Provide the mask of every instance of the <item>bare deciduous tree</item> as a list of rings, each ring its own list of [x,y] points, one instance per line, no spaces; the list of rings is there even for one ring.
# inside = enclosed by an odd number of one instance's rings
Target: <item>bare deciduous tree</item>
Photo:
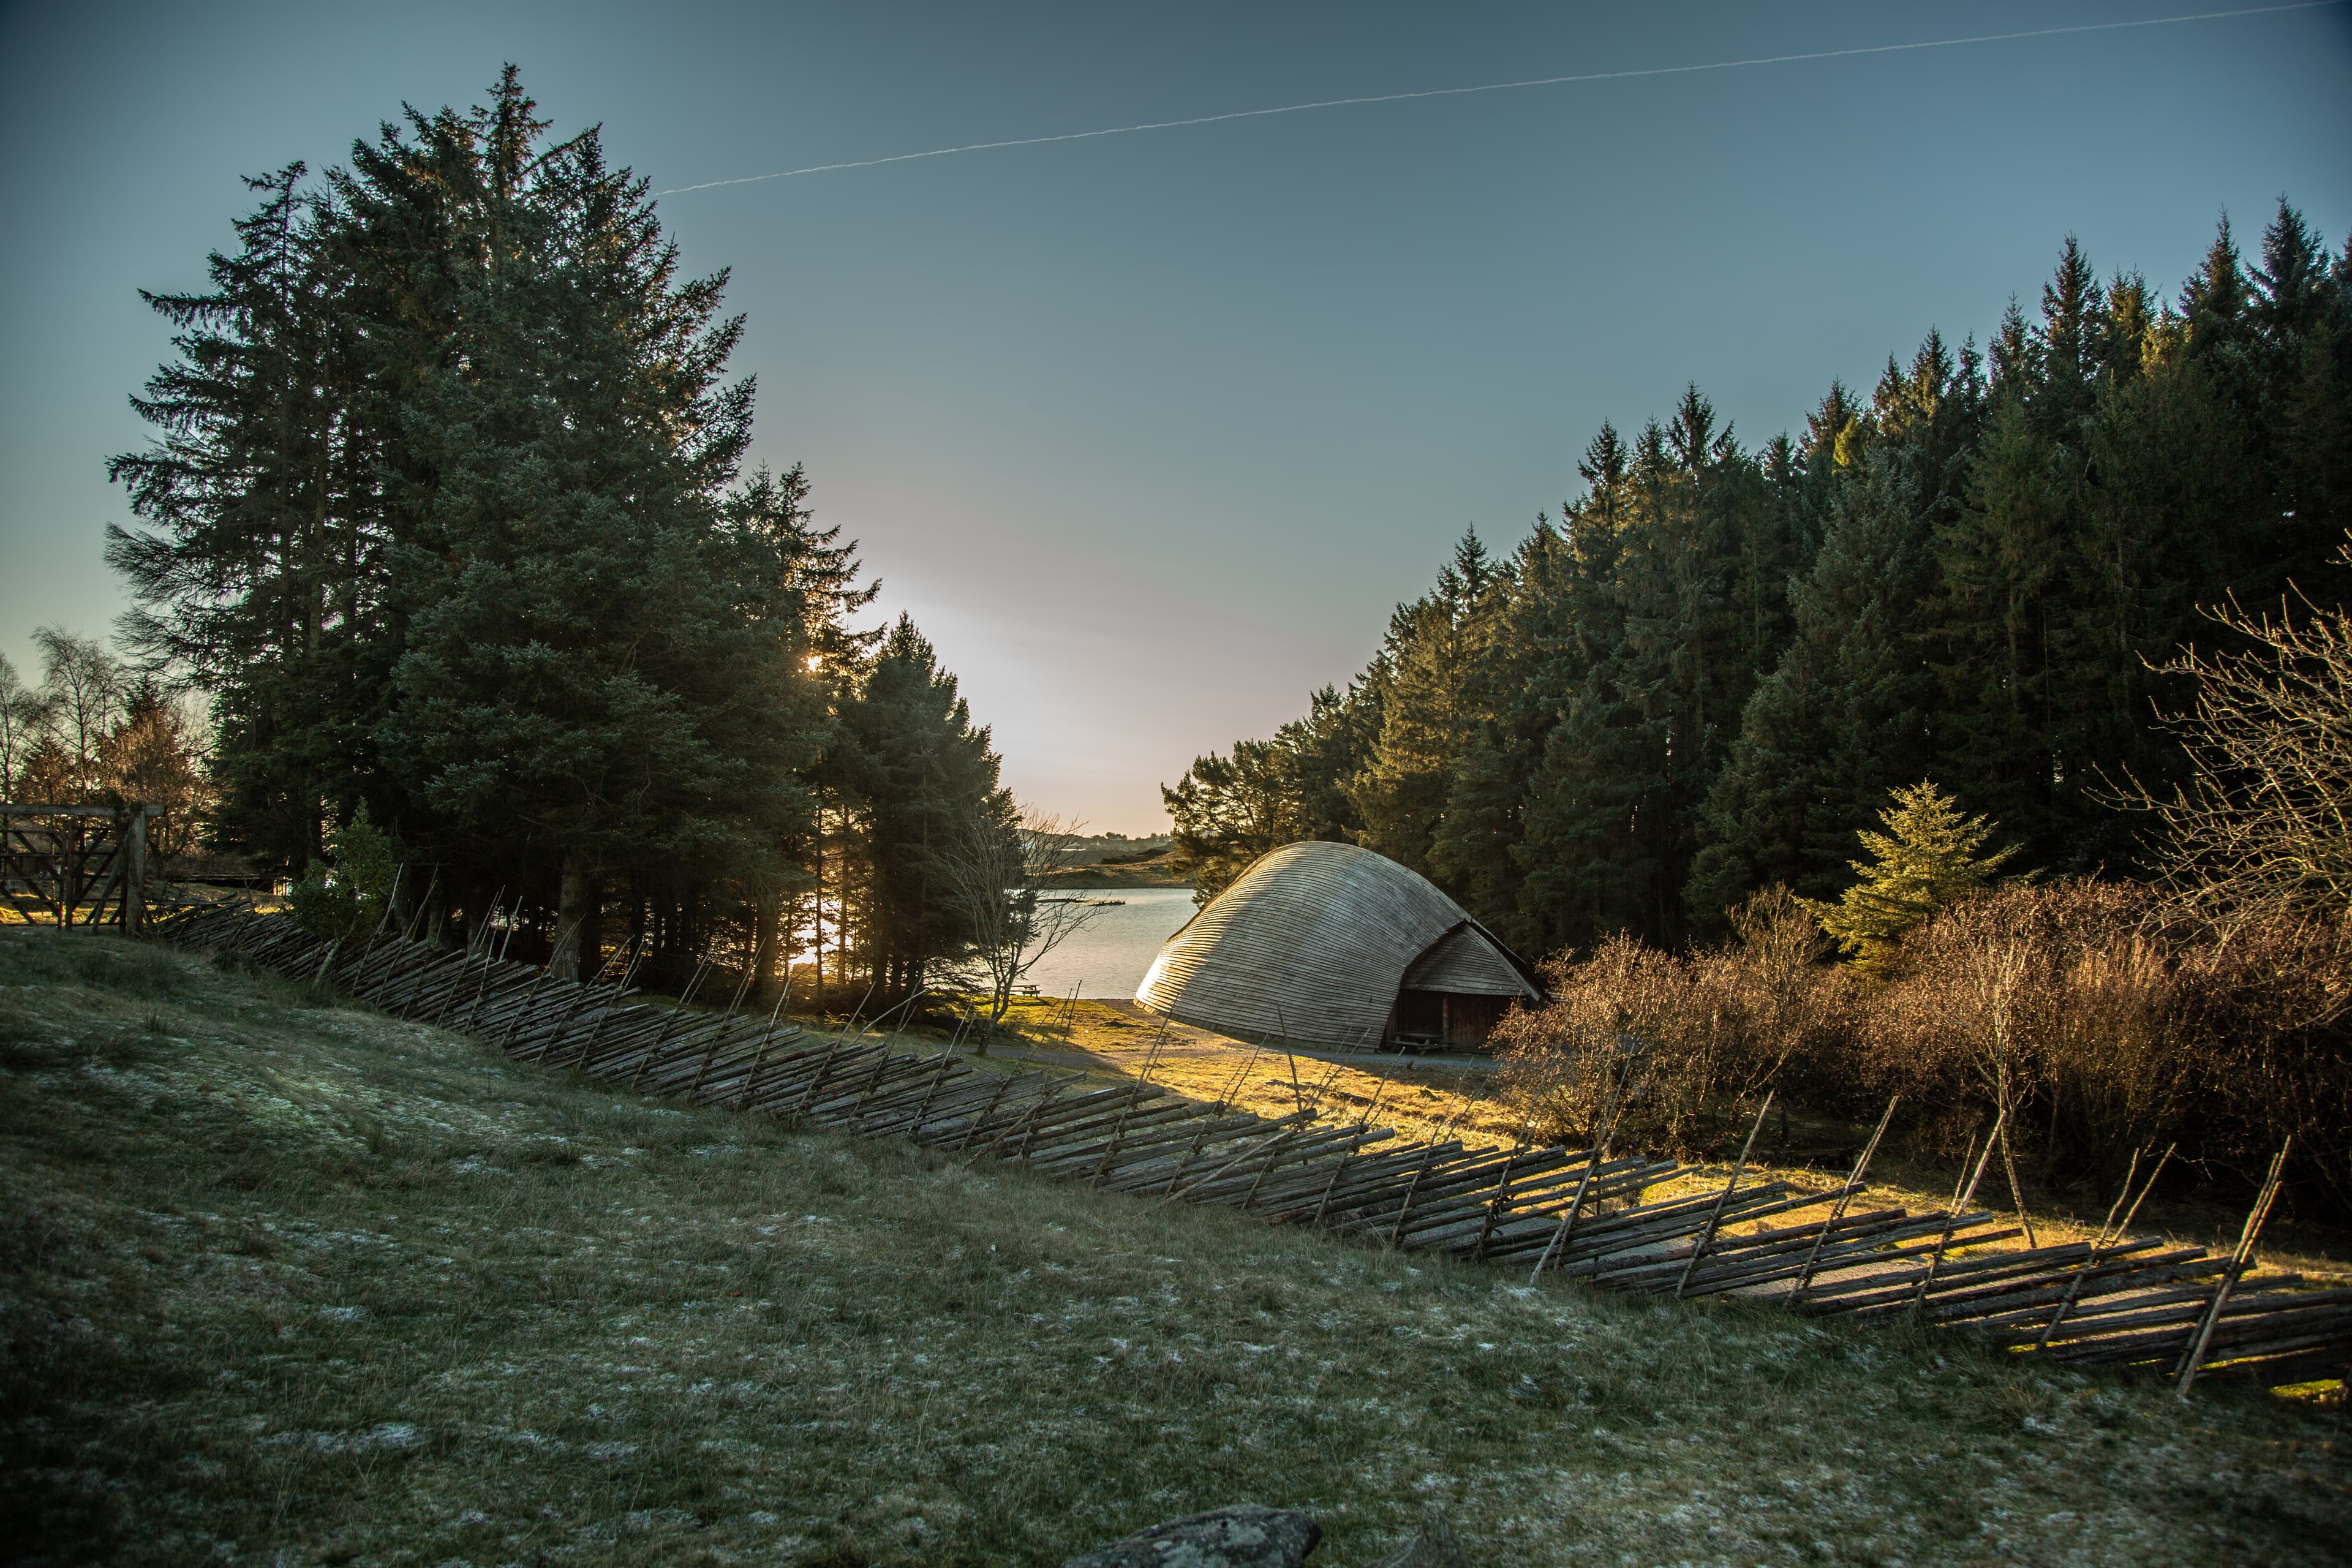
[[[74,636],[54,626],[38,628],[32,636],[45,663],[42,695],[47,707],[49,736],[65,757],[75,794],[94,793],[101,784],[100,746],[120,720],[126,682],[122,665],[95,639]]]
[[[47,729],[47,709],[40,695],[23,684],[11,663],[0,655],[0,798],[12,797],[32,750]]]
[[[2242,650],[2203,655],[2192,650],[2157,668],[2196,679],[2199,695],[2190,710],[2166,716],[2189,753],[2189,776],[2163,797],[2132,781],[2119,803],[2154,813],[2170,843],[2164,878],[2183,904],[2226,933],[2283,918],[2342,922],[2352,917],[2352,618],[2305,601],[2299,616],[2284,605],[2277,616],[2250,614],[2233,602],[2210,613],[2216,622],[2248,644]],[[2352,546],[2336,558],[2352,565]]]
[[[946,882],[976,939],[966,969],[971,984],[987,994],[984,1039],[1000,1025],[1023,978],[1048,954],[1093,919],[1102,906],[1084,897],[1059,896],[1052,891],[1054,874],[1074,864],[1082,848],[1082,825],[1019,805],[1011,827],[993,816],[971,820],[947,869]]]

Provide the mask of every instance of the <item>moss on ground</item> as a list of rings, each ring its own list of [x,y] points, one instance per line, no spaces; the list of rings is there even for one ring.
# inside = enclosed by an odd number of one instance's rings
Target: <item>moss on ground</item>
[[[1633,1302],[1264,1227],[1224,1212],[1171,1209],[716,1111],[689,1110],[506,1062],[484,1046],[150,947],[47,933],[0,934],[0,1495],[18,1559],[53,1563],[1046,1563],[1154,1521],[1237,1500],[1309,1509],[1328,1531],[1318,1563],[1368,1563],[1440,1502],[1486,1563],[2287,1563],[2335,1561],[2352,1534],[2352,1476],[2337,1416],[2220,1388],[2182,1411],[2164,1387],[2018,1364],[1961,1342],[1801,1324],[1755,1307]]]

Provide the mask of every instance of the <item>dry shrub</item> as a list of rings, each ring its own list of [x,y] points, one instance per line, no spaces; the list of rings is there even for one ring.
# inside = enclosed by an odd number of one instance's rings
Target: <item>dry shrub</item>
[[[2310,1194],[2340,1210],[2352,1207],[2352,1081],[2344,1049],[2352,999],[2352,935],[2341,927],[2283,917],[2220,928],[2180,917],[2179,905],[2139,885],[2079,879],[1993,889],[1948,910],[1910,934],[1883,980],[1827,963],[1818,931],[1783,891],[1758,895],[1737,918],[1734,941],[1720,948],[1673,955],[1617,935],[1581,960],[1563,953],[1545,969],[1555,1000],[1513,1016],[1499,1034],[1508,1062],[1505,1081],[1549,1138],[1589,1141],[1612,1093],[1621,1094],[1620,1144],[1689,1152],[1720,1152],[1739,1131],[1740,1108],[1770,1086],[1790,1104],[1860,1120],[1899,1093],[1905,1123],[1923,1149],[1956,1155],[2007,1102],[2016,1158],[2048,1179],[2116,1179],[2135,1150],[2179,1144],[2179,1159],[2208,1178],[2251,1180],[2289,1135]]]
[[[2346,1112],[2352,1108],[2342,1028],[2352,954],[2344,929],[2286,918],[2239,923],[2226,932],[2178,918],[2178,907],[2142,887],[2081,879],[1997,890],[1948,911],[1906,941],[1904,961],[1887,984],[1864,994],[1855,1047],[1863,1074],[1881,1092],[1902,1092],[1947,1143],[2008,1098],[2017,1149],[2052,1175],[2114,1177],[2135,1150],[2173,1142],[2209,1175],[2251,1176],[2290,1134],[2336,1205],[2352,1201]]]
[[[1822,964],[1826,944],[1814,922],[1782,888],[1756,895],[1734,918],[1734,940],[1723,948],[1672,955],[1621,932],[1607,939],[1586,959],[1564,952],[1544,966],[1551,1002],[1511,1014],[1496,1034],[1505,1058],[1504,1091],[1526,1108],[1541,1137],[1558,1142],[1591,1142],[1614,1106],[1616,1143],[1701,1154],[1717,1148],[1738,1129],[1740,1106],[1781,1080],[1834,1077],[1854,986],[1845,971]]]

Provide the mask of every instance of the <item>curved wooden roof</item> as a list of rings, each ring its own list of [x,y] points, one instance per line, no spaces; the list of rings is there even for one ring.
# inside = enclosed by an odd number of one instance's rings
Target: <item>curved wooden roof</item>
[[[1380,1044],[1401,985],[1470,994],[1541,996],[1526,965],[1429,880],[1377,853],[1348,844],[1302,841],[1265,855],[1164,944],[1136,994],[1149,1010],[1239,1037],[1270,1037],[1297,1045],[1348,1048]]]

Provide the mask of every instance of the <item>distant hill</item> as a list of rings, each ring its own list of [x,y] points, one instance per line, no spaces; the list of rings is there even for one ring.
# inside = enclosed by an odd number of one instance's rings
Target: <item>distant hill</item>
[[[1111,834],[1071,841],[1064,868],[1043,879],[1048,885],[1091,888],[1112,887],[1181,887],[1192,885],[1190,877],[1176,870],[1168,861],[1172,840],[1165,835],[1139,839]]]
[[[1074,868],[1041,878],[1042,884],[1055,887],[1102,888],[1192,887],[1192,879],[1171,866],[1164,852],[1148,860],[1118,863],[1107,862]]]

